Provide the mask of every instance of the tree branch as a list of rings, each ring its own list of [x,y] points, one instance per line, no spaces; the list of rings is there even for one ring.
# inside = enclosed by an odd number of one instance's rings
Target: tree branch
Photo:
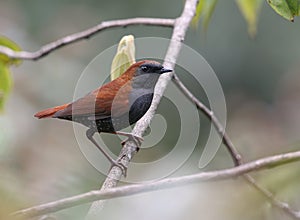
[[[100,192],[103,192],[110,189],[115,187],[122,177],[122,171],[119,167],[115,166],[113,166],[110,171],[101,187]],[[122,149],[119,155],[117,160],[121,162],[127,169],[130,161],[137,151],[137,147],[132,141],[128,141],[124,147]],[[100,213],[104,206],[104,200],[100,200],[98,201],[92,200],[94,201],[91,206],[85,218],[87,220],[91,219],[91,220],[95,219],[99,219]]]
[[[101,23],[91,28],[85,30],[81,32],[75,33],[67,36],[45,45],[38,50],[34,52],[20,51],[15,51],[7,47],[0,46],[0,53],[7,55],[10,58],[14,59],[33,60],[37,60],[43,57],[53,51],[58,49],[62,47],[76,42],[85,39],[87,39],[100,32],[106,29],[116,27],[124,27],[132,25],[145,25],[158,26],[173,27],[175,23],[175,19],[153,18],[129,18],[131,19],[114,20],[101,22]]]
[[[13,216],[22,217],[30,217],[39,216],[79,205],[97,200],[103,200],[128,196],[147,192],[151,191],[155,191],[168,188],[167,189],[188,184],[197,183],[201,181],[214,181],[227,179],[241,176],[250,172],[273,168],[279,166],[300,160],[300,150],[295,152],[287,153],[263,158],[232,168],[217,171],[205,172],[179,177],[169,178],[154,182],[143,184],[136,184],[128,186],[118,187],[107,189],[104,191],[93,191],[75,196],[36,206],[18,211],[12,214]],[[295,212],[292,214],[300,220],[300,212]]]
[[[34,52],[20,51],[14,51],[9,48],[0,45],[0,53],[4,54],[13,59],[38,60],[51,52],[65,46],[81,40],[90,38],[95,34],[106,29],[116,27],[123,27],[131,25],[146,25],[174,27],[172,38],[169,46],[164,65],[173,68],[181,48],[181,44],[184,39],[185,33],[194,14],[197,3],[197,0],[187,0],[182,15],[176,19],[150,18],[135,18],[109,21],[105,21],[93,27],[78,33],[73,34],[57,40],[42,47],[38,50]],[[197,99],[193,95],[172,72],[171,74],[166,74],[159,80],[152,105],[147,114],[137,124],[133,132],[138,135],[142,135],[152,119],[158,104],[162,96],[167,85],[172,77],[174,82],[189,99],[210,119],[221,136],[224,144],[231,155],[236,166],[242,164],[242,160],[241,156],[234,146],[222,125],[212,111]],[[272,193],[265,189],[259,186],[251,176],[247,174],[245,177],[247,181],[251,183],[254,187],[262,193],[276,206],[284,210],[293,217],[300,218],[299,213],[292,210],[289,205],[276,199]],[[118,167],[113,167],[102,187],[102,191],[116,186],[117,182],[121,179],[122,173]],[[134,143],[128,142],[120,154],[119,158],[126,167],[128,164],[136,152],[137,147]],[[91,209],[95,210],[102,206],[100,201],[93,204]]]
[[[170,43],[165,59],[164,66],[168,68],[174,68],[175,64],[181,48],[186,32],[193,17],[195,13],[198,0],[186,0],[186,2],[182,14],[175,21],[174,27]],[[173,73],[164,73],[160,78],[157,83],[155,88],[154,97],[150,108],[147,112],[136,124],[134,128],[132,133],[138,136],[142,136],[145,131],[148,127],[154,115],[158,105],[168,84],[171,80]],[[136,152],[139,146],[136,146],[136,143],[131,142],[127,142],[123,148],[119,156],[119,160],[123,162],[126,167]],[[108,177],[100,190],[108,189],[116,186],[117,182],[121,179],[122,175],[121,169],[118,167],[113,167],[109,173]],[[100,216],[103,205],[103,201],[98,201],[93,203],[86,217],[86,220],[94,219]]]
[[[172,79],[176,86],[180,89],[182,93],[196,105],[197,109],[198,109],[204,113],[213,124],[215,127],[218,133],[222,139],[223,144],[225,145],[231,156],[234,162],[234,165],[237,166],[241,164],[242,164],[242,158],[240,154],[236,149],[233,144],[222,125],[217,118],[212,110],[211,110],[206,106],[190,92],[188,88],[183,84],[176,74],[174,74]]]
[[[195,104],[197,108],[205,114],[213,124],[221,138],[223,143],[229,152],[233,161],[236,167],[243,164],[241,155],[234,146],[231,140],[220,122],[213,112],[191,93],[178,77],[175,73],[173,76],[173,81],[176,85],[188,99]],[[261,193],[275,206],[283,210],[290,216],[294,218],[299,219],[300,217],[299,212],[295,211],[290,207],[288,203],[283,202],[279,200],[267,189],[260,186],[251,175],[245,173],[244,177],[246,181]]]

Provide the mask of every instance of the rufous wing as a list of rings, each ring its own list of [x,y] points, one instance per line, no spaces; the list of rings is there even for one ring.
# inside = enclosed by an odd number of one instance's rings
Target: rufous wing
[[[131,81],[133,77],[138,66],[147,61],[140,61],[130,66],[128,70],[118,78],[106,84],[100,88],[93,91],[89,93],[85,96],[71,103],[44,110],[35,114],[35,117],[42,118],[50,117],[57,118],[69,118],[73,116],[81,117],[87,117],[92,120],[104,118],[114,116],[112,117],[117,117],[127,113],[129,110],[129,102],[128,98],[131,91]]]
[[[105,118],[113,116],[117,117],[122,115],[129,111],[128,100],[130,89],[130,83],[125,83],[120,80],[118,81],[113,81],[105,85],[99,89],[93,91],[81,98],[70,104],[64,109],[56,112],[52,117],[59,118],[63,118],[72,116],[81,117],[87,117],[91,120]]]

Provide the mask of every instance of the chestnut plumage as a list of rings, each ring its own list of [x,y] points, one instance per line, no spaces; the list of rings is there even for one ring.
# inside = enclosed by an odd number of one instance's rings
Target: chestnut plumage
[[[120,132],[118,131],[138,121],[147,111],[152,103],[154,88],[158,79],[161,74],[173,71],[170,69],[166,69],[159,62],[148,60],[143,60],[132,65],[118,78],[89,93],[85,96],[71,103],[47,109],[35,114],[35,117],[40,118],[55,118],[73,121],[84,125],[89,128],[86,133],[88,138],[99,148],[112,164],[119,166],[121,165],[112,159],[96,142],[92,136],[97,132],[104,132],[124,135],[137,141],[141,138],[133,136],[129,133]]]

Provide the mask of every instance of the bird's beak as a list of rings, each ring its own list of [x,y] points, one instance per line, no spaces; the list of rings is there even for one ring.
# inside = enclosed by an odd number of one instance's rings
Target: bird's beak
[[[161,75],[163,73],[169,72],[172,72],[173,70],[172,69],[162,68],[160,71]]]

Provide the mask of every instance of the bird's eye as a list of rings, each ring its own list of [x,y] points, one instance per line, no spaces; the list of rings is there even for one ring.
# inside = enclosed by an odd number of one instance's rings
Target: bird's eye
[[[143,72],[147,72],[149,69],[150,68],[146,66],[142,66],[141,68]]]

